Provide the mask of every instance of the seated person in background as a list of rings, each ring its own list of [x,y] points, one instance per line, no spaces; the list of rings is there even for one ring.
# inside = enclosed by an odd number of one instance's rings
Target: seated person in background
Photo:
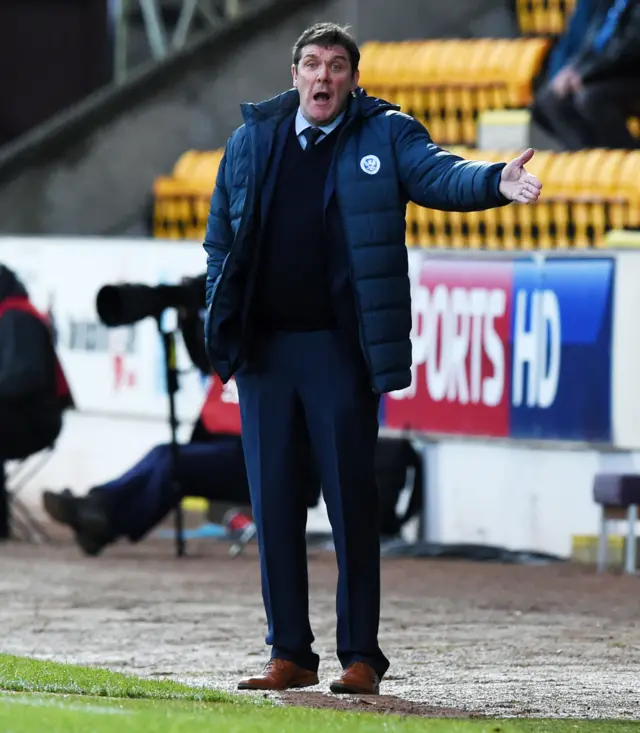
[[[54,520],[67,525],[73,530],[76,542],[86,555],[98,555],[109,545],[123,537],[134,543],[139,542],[177,506],[181,497],[175,495],[172,485],[171,445],[166,443],[155,447],[127,472],[111,481],[91,489],[86,496],[76,496],[66,488],[63,492],[44,491],[43,496],[44,509]],[[183,496],[201,497],[213,502],[228,502],[248,506],[251,502],[240,435],[209,434],[201,417],[193,430],[190,443],[180,446],[179,475]],[[408,440],[379,438],[376,468],[380,498],[380,536],[396,536],[405,522],[420,509],[421,481],[420,459]],[[408,508],[403,517],[397,517],[395,508],[400,492],[404,489],[408,467],[414,467],[414,488]],[[308,508],[316,506],[320,495],[320,483],[318,479],[310,485],[306,499]],[[301,461],[312,461],[311,456],[299,456]],[[313,476],[318,474],[312,462]]]
[[[11,269],[0,263],[0,538],[5,539],[9,533],[8,499],[4,483],[4,461],[25,458],[53,444],[62,428],[62,412],[74,403],[55,351],[52,333],[47,318],[36,310],[30,302],[25,288]]]
[[[178,497],[173,487],[172,445],[167,443],[155,446],[137,463],[122,475],[102,485],[94,487],[84,496],[75,496],[68,488],[61,492],[47,491],[43,493],[43,508],[54,520],[67,525],[73,530],[76,542],[87,555],[98,555],[109,545],[124,537],[133,543],[139,542],[178,505],[184,496],[200,497],[213,501],[249,504],[249,493],[241,437],[221,427],[215,418],[220,386],[218,381],[211,387],[187,444],[179,445],[178,477],[182,494]],[[183,340],[192,363],[204,375],[210,374],[211,370],[204,347],[204,333],[201,313],[184,308],[178,311]],[[317,488],[310,487],[312,504],[317,501]],[[205,275],[199,278],[203,294]]]
[[[75,496],[68,488],[61,492],[47,491],[43,493],[43,508],[54,520],[67,525],[73,530],[77,544],[87,555],[98,555],[109,545],[124,537],[133,543],[139,542],[176,507],[184,496],[201,497],[213,502],[222,502],[250,506],[250,498],[241,437],[231,432],[218,413],[220,384],[217,380],[212,384],[188,443],[179,446],[179,477],[182,495],[177,497],[172,485],[172,460],[170,443],[156,446],[124,474],[100,486],[93,487],[85,496]],[[376,470],[380,503],[380,534],[384,537],[397,536],[403,524],[419,511],[421,504],[422,471],[420,458],[408,440],[379,438],[377,443]],[[210,374],[211,370],[204,347],[204,334],[201,312],[194,313],[187,309],[179,309],[180,329],[186,349],[193,364],[203,374]],[[312,456],[299,454],[300,468],[313,477],[306,498],[307,508],[318,504],[321,489],[318,471]],[[405,486],[408,468],[414,469],[413,493],[403,517],[397,517],[396,506],[400,493]],[[205,274],[200,279],[204,293]]]
[[[45,491],[43,495],[44,510],[55,520],[71,527],[78,545],[87,555],[98,555],[108,545],[123,537],[134,543],[139,542],[177,506],[182,496],[196,496],[215,501],[249,504],[249,489],[246,476],[241,438],[235,435],[207,434],[199,420],[192,435],[192,442],[179,446],[178,475],[183,495],[176,496],[172,483],[172,456],[170,443],[156,446],[128,471],[111,481],[91,489],[86,496],[75,496],[67,489],[61,492]]]
[[[569,150],[600,147],[626,149],[639,147],[640,143],[628,130],[627,119],[640,113],[640,0],[579,0],[566,32],[552,53],[549,62],[547,80],[538,91],[532,107],[532,118]]]

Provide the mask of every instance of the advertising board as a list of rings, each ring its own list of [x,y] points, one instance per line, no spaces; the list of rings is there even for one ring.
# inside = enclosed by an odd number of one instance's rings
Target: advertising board
[[[439,258],[414,250],[410,254],[413,313],[413,363],[411,387],[388,395],[384,409],[386,427],[449,434],[606,442],[611,439],[611,354],[614,262],[612,258],[547,258],[515,259]]]

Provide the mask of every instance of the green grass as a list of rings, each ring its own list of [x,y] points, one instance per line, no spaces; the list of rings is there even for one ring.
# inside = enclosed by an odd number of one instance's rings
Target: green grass
[[[333,730],[345,733],[539,733],[639,733],[640,725],[632,722],[532,720],[436,720],[340,712],[260,704],[252,698],[229,695],[202,688],[194,688],[168,681],[144,680],[103,670],[0,655],[0,691],[0,724],[1,733],[108,733],[210,733],[217,730],[226,733],[328,733]]]
[[[171,681],[141,679],[137,677],[109,671],[105,669],[79,666],[0,654],[0,690],[16,692],[30,692],[61,693],[99,697],[177,700],[235,703],[242,698],[202,687],[192,687]]]
[[[211,733],[217,731],[229,733],[328,733],[335,731],[342,733],[592,733],[625,733],[638,730],[638,726],[630,723],[612,723],[573,721],[480,721],[411,719],[367,714],[343,713],[302,708],[285,708],[154,700],[112,700],[71,696],[9,694],[0,697],[0,730],[7,733],[40,733],[46,720],[46,733],[129,733]]]

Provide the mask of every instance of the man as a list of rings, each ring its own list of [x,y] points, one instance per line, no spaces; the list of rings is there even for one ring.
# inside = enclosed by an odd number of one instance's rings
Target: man
[[[47,319],[32,306],[25,289],[12,270],[0,263],[0,540],[9,537],[9,512],[3,465],[5,461],[25,458],[53,444],[62,428],[62,411],[73,404],[69,388],[55,353],[50,327]]]
[[[532,108],[533,119],[556,138],[568,151],[595,147],[629,149],[638,147],[640,143],[630,132],[627,125],[628,118],[640,114],[640,0],[579,0],[568,28],[565,41],[561,41],[552,55],[549,70],[550,80],[539,90]]]
[[[534,153],[530,150],[508,165],[466,162],[435,147],[423,125],[383,100],[368,97],[358,85],[359,48],[347,31],[332,23],[322,23],[305,30],[293,48],[293,89],[268,101],[241,107],[246,123],[231,135],[217,176],[204,244],[207,265],[205,338],[212,367],[224,382],[235,373],[241,408],[243,443],[260,552],[262,587],[272,656],[261,675],[240,681],[240,689],[281,689],[317,685],[319,657],[312,651],[313,636],[308,617],[308,587],[305,542],[304,476],[296,470],[295,458],[307,434],[319,467],[340,572],[337,593],[337,651],[344,673],[330,685],[334,693],[376,694],[389,663],[378,645],[380,601],[380,551],[378,531],[378,500],[374,470],[380,394],[410,385],[411,309],[405,238],[405,207],[408,200],[440,209],[467,211],[537,200],[542,185],[522,167]]]

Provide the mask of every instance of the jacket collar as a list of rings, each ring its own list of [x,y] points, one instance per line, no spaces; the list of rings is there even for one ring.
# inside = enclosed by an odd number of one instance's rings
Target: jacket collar
[[[281,94],[259,103],[245,103],[240,106],[245,123],[254,123],[273,118],[280,119],[296,112],[300,103],[299,92],[293,88]],[[399,106],[377,98],[368,96],[363,88],[357,87],[349,99],[347,110],[347,117],[369,117],[388,110],[400,110]]]

